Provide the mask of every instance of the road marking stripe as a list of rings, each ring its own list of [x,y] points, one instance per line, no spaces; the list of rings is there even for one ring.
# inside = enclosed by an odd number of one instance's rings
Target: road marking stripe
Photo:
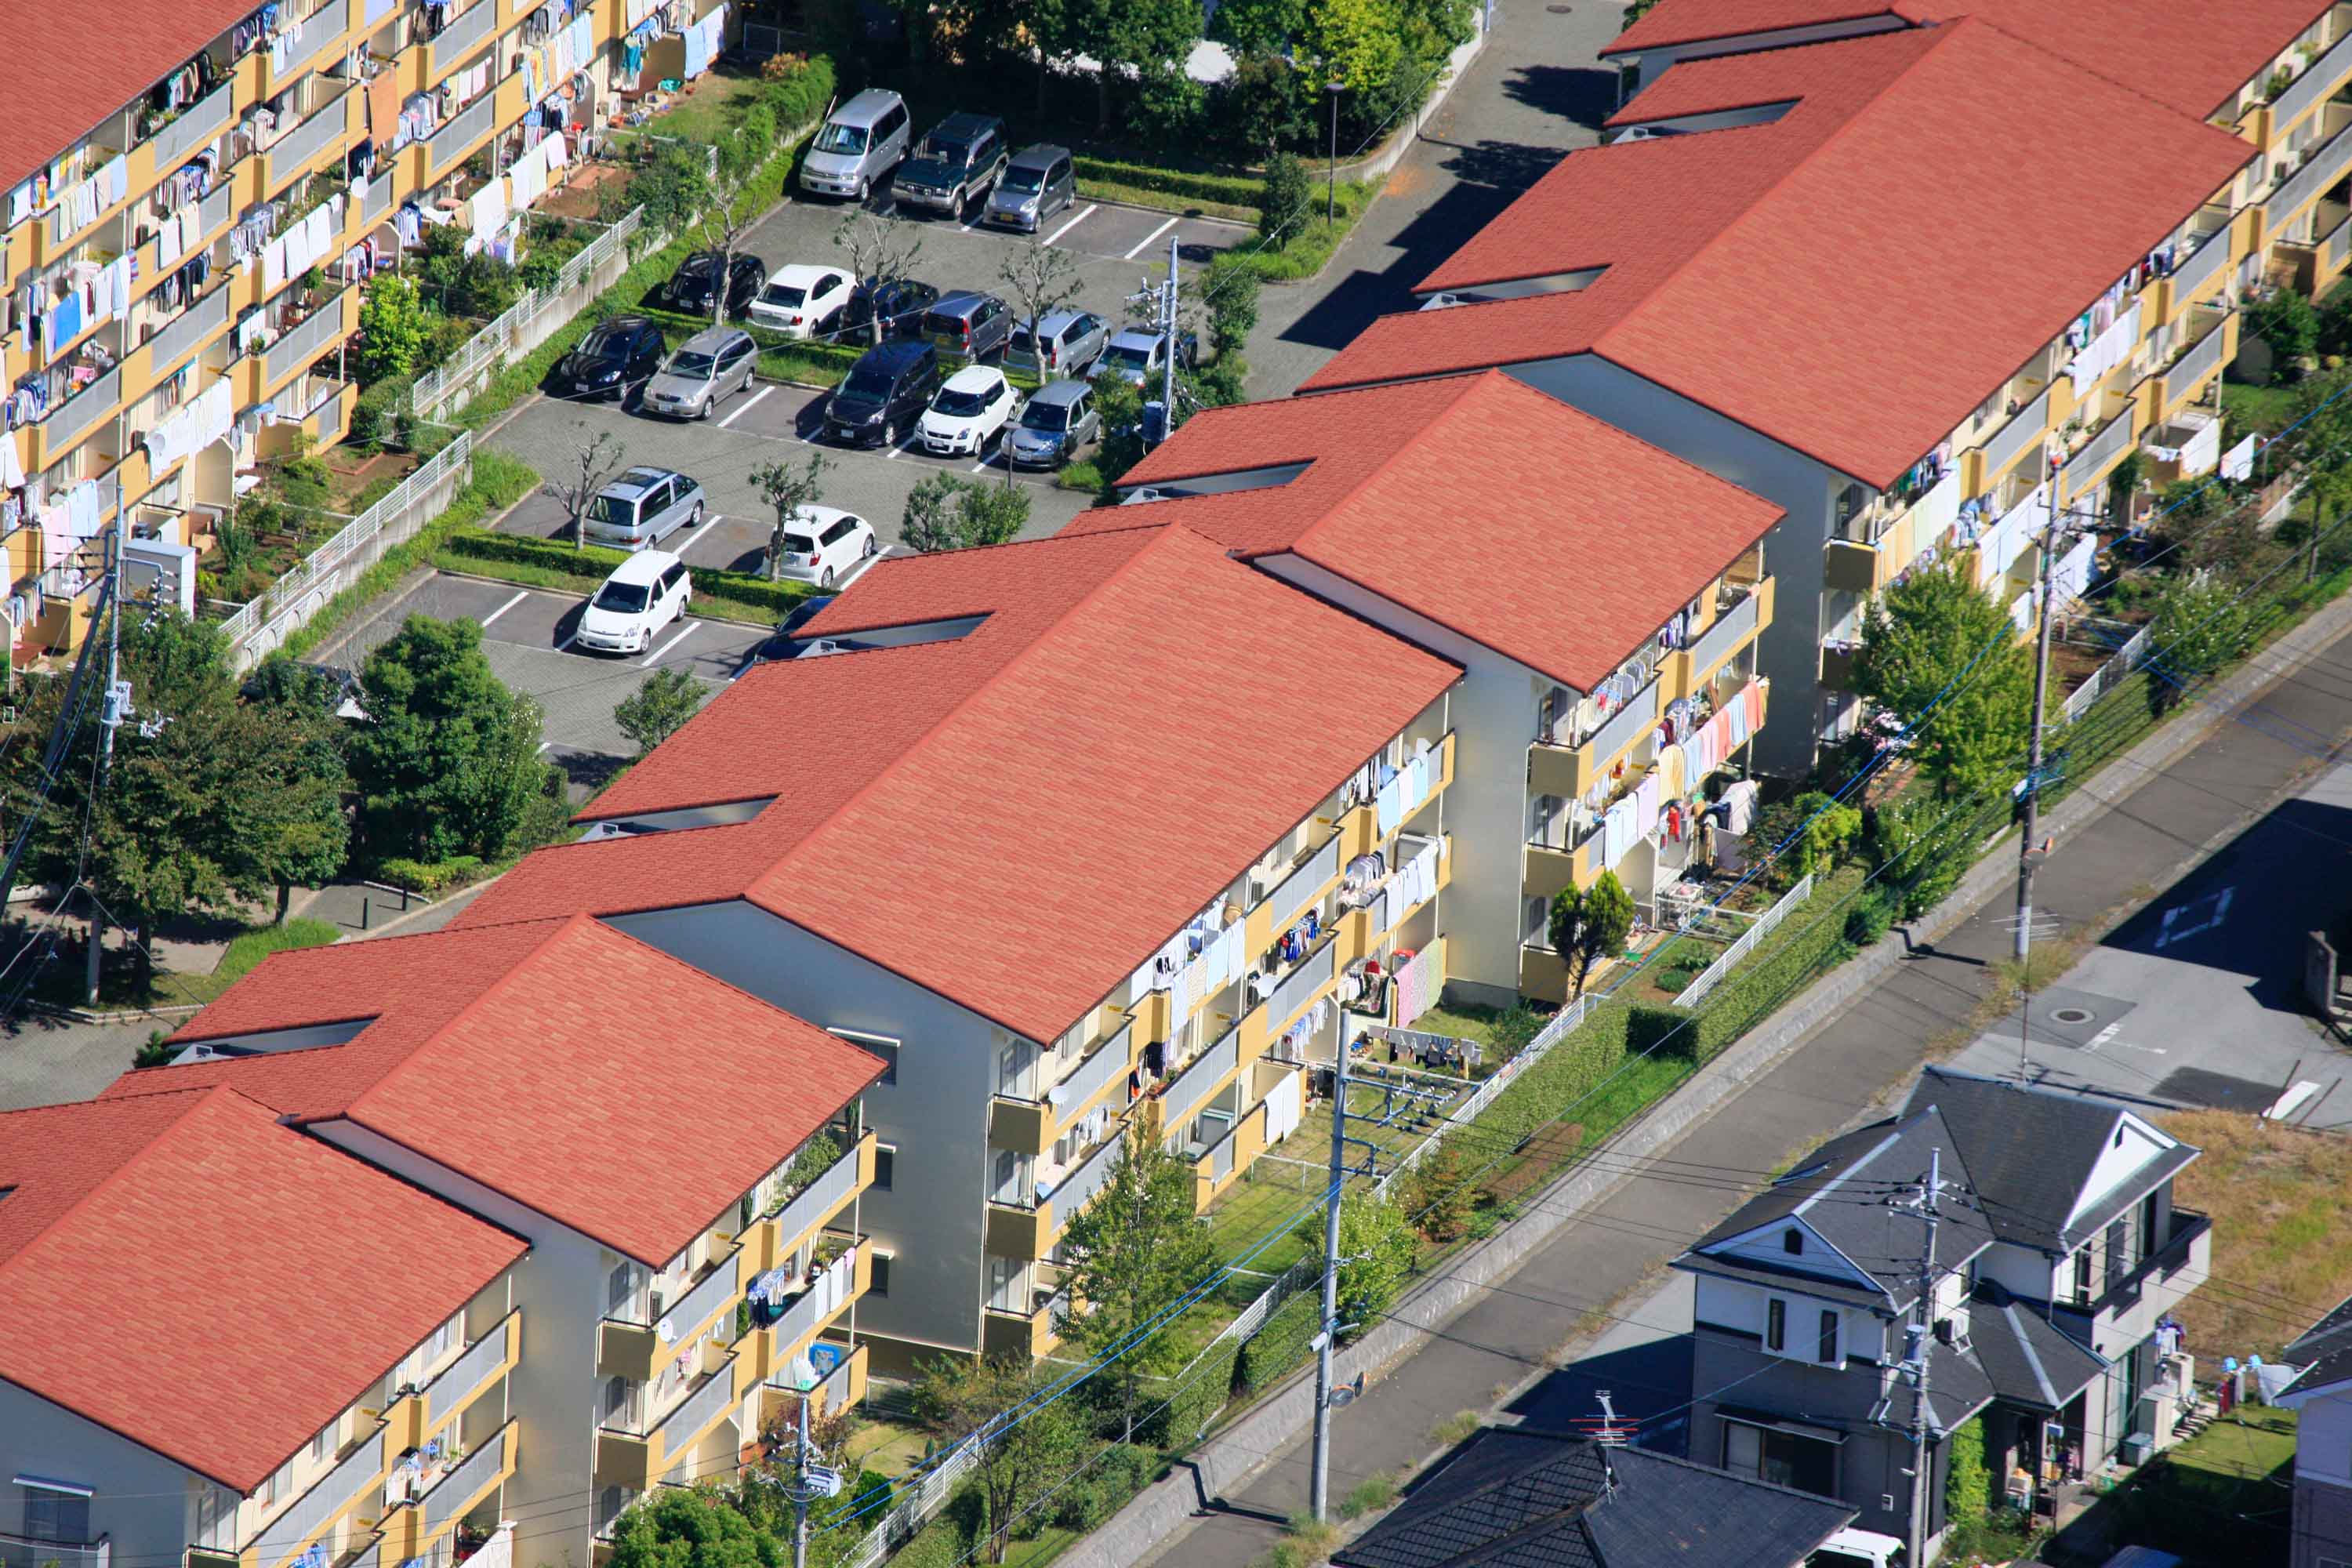
[[[551,742],[543,741],[538,748],[538,753],[542,754],[551,748],[553,742]]]
[[[1122,260],[1130,259],[1141,250],[1172,228],[1180,219],[1172,216],[1150,235],[1138,243],[1121,257]]]
[[[650,668],[663,657],[700,628],[702,623],[697,621],[689,625],[659,648],[648,653],[641,662],[641,668]]]
[[[676,552],[682,557],[719,521],[723,520],[723,514],[710,513],[707,518],[702,526],[694,531],[677,549]]]
[[[719,427],[723,429],[730,427],[736,420],[776,390],[773,384],[763,385],[750,400],[740,404],[734,411],[719,422]]]
[[[1053,245],[1087,216],[1098,210],[1097,205],[1089,205],[1072,217],[1041,243],[1046,245]]]
[[[569,651],[577,639],[579,633],[575,625],[575,630],[556,646],[555,651],[561,653]]]
[[[485,630],[499,618],[517,605],[530,596],[528,590],[519,592],[482,620],[480,624]]]

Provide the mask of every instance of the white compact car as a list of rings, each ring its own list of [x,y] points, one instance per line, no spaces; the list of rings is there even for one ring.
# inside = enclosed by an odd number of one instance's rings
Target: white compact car
[[[878,553],[881,547],[873,530],[864,520],[837,509],[814,505],[803,507],[784,531],[778,575],[830,588],[862,560]]]
[[[1015,412],[1020,400],[1001,370],[991,366],[972,365],[956,373],[940,386],[919,422],[919,429],[924,451],[936,456],[980,455],[1003,436]]]
[[[583,648],[624,654],[646,651],[660,630],[686,614],[692,585],[687,566],[672,552],[650,549],[640,552],[615,568],[583,608],[575,638]]]
[[[751,321],[794,339],[830,337],[838,331],[856,290],[856,279],[842,268],[803,265],[779,267],[748,309]]]

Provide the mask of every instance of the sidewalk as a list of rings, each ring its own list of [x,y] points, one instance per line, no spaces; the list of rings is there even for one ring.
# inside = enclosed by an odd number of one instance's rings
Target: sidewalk
[[[1713,1184],[1633,1179],[1592,1199],[1579,1198],[1574,1172],[1544,1195],[1531,1219],[1573,1215],[1504,1276],[1479,1286],[1437,1278],[1400,1305],[1391,1328],[1431,1331],[1334,1424],[1332,1496],[1337,1500],[1368,1475],[1412,1469],[1438,1447],[1431,1429],[1456,1413],[1513,1400],[1619,1319],[1675,1253],[1735,1206],[1740,1195]],[[2037,906],[2069,931],[2101,932],[2294,790],[2325,764],[2312,754],[2352,733],[2352,599],[2327,607],[2212,693],[2212,702],[2157,731],[2052,813],[2059,846],[2036,879]],[[1733,1170],[1767,1170],[1883,1105],[1921,1062],[1974,1038],[1978,1009],[1992,987],[1991,963],[2009,953],[2014,855],[1999,852],[1973,870],[1932,937],[1906,952],[1898,936],[1827,976],[1766,1028],[1713,1063],[1675,1097],[1702,1093],[1717,1072],[1718,1111],[1642,1145],[1643,1155],[1674,1154]],[[1118,1568],[1151,1560],[1240,1567],[1263,1555],[1306,1499],[1305,1422],[1312,1399],[1297,1385],[1228,1427],[1175,1475],[1064,1558],[1063,1568]],[[1216,1500],[1170,1531],[1171,1510],[1187,1491]],[[1499,1236],[1456,1261],[1447,1273],[1471,1275]],[[2259,728],[2232,721],[2260,702]],[[1468,1307],[1448,1321],[1449,1302],[1466,1293]]]

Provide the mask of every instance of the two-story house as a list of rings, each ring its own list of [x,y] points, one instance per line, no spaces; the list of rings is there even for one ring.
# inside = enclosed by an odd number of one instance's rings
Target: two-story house
[[[2340,1303],[2283,1349],[2283,1360],[2300,1369],[2273,1402],[2298,1414],[2294,1478],[2290,1568],[2339,1568],[2352,1562],[2352,1300]]]
[[[1694,1277],[1692,1456],[1853,1503],[1864,1528],[1903,1536],[1911,1504],[1912,1435],[1921,1361],[1926,1364],[1929,1536],[1941,1533],[1946,1441],[1959,1423],[1981,1416],[1988,1462],[2003,1494],[2027,1506],[2113,1462],[2129,1463],[2169,1441],[2191,1369],[2162,1326],[2173,1305],[2204,1281],[2210,1256],[2210,1222],[2172,1204],[2172,1180],[2199,1152],[2127,1110],[2090,1099],[1929,1067],[1898,1116],[1846,1133],[1816,1149],[1675,1260]],[[1932,1259],[1919,1203],[1937,1163],[1942,1179]]]

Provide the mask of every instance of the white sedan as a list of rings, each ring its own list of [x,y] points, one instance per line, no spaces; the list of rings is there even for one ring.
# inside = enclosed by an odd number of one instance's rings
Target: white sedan
[[[940,386],[918,425],[924,450],[934,456],[980,455],[1003,436],[1021,401],[1000,369],[974,364],[956,373]]]
[[[748,309],[752,323],[796,339],[832,335],[839,330],[856,289],[856,279],[842,268],[789,264],[776,269]]]
[[[833,587],[862,561],[879,553],[879,540],[866,521],[838,509],[809,504],[800,509],[792,523],[783,530],[778,574],[783,578]]]

